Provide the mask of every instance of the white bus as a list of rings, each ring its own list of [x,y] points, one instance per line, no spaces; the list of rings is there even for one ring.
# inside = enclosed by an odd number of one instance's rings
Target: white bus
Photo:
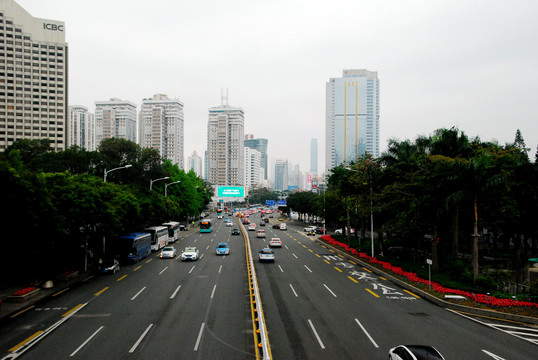
[[[172,243],[177,241],[178,239],[179,241],[179,228],[180,222],[171,221],[169,222],[163,223],[162,226],[166,226],[168,229],[168,243]]]
[[[165,226],[155,226],[144,229],[144,232],[147,232],[151,234],[151,247],[152,251],[158,251],[162,248],[167,245],[168,241],[168,228]]]

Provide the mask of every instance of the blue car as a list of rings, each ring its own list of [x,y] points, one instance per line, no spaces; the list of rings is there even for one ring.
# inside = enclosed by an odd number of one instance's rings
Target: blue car
[[[221,243],[219,243],[216,248],[216,254],[219,255],[228,255],[230,251],[230,249],[227,243],[225,242]]]

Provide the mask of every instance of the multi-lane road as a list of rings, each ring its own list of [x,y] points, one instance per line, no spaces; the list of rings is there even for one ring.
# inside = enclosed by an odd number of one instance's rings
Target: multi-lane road
[[[208,234],[193,233],[174,244],[180,252],[185,246],[198,246],[201,257],[198,261],[160,260],[156,252],[148,259],[123,268],[115,275],[90,277],[79,286],[59,294],[48,301],[2,324],[0,328],[0,358],[46,359],[255,359],[257,343],[253,328],[245,238],[241,236],[232,236],[222,220],[214,220],[213,232]],[[478,322],[430,303],[334,252],[303,233],[302,228],[289,226],[287,231],[272,229],[268,223],[265,239],[256,237],[256,231],[246,231],[255,260],[259,249],[267,246],[271,237],[280,237],[284,247],[275,249],[276,261],[272,263],[254,262],[272,359],[386,359],[389,348],[401,344],[425,344],[434,346],[448,359],[537,359],[538,331],[513,322],[494,327],[486,325],[487,318]],[[217,242],[227,241],[232,249],[229,256],[216,256],[215,249]],[[238,219],[233,217],[234,227],[239,227]],[[259,215],[250,218],[259,224]]]

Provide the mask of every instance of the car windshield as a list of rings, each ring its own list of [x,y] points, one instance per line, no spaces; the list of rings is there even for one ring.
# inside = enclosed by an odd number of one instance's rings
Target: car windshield
[[[185,252],[192,252],[196,251],[196,248],[192,247],[187,247],[186,249],[185,247]]]
[[[163,251],[173,251],[173,248],[169,247],[165,247],[164,249],[163,247]]]
[[[439,356],[438,352],[434,349],[428,346],[414,345],[408,346],[410,345],[406,346],[415,356],[418,360],[443,360],[443,358]]]
[[[227,248],[228,247],[227,244],[219,244],[218,247],[221,248]]]
[[[271,254],[274,252],[271,250],[261,250],[260,253],[263,254]]]

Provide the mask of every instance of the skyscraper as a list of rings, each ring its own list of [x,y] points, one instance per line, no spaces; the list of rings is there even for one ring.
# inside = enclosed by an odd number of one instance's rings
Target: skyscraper
[[[188,157],[186,167],[185,169],[188,173],[191,169],[200,177],[204,176],[203,175],[202,158],[197,154],[196,150],[194,150],[191,156]]]
[[[252,135],[245,135],[244,146],[247,147],[258,150],[261,155],[261,166],[264,170],[264,179],[267,180],[268,176],[268,159],[267,154],[268,140],[261,138],[256,138]]]
[[[261,165],[261,153],[257,150],[246,146],[244,147],[245,161],[245,181],[244,185],[250,188],[254,186],[263,184],[264,176],[264,171]]]
[[[142,103],[140,115],[140,129],[139,142],[141,147],[152,148],[156,149],[163,158],[171,160],[173,163],[178,164],[179,168],[183,168],[184,148],[184,126],[183,103],[178,100],[169,99],[165,94],[156,94],[150,99],[144,99]]]
[[[39,18],[35,18],[13,0],[0,0],[0,150],[3,150],[14,142],[21,139],[39,139],[46,138],[51,141],[51,147],[56,150],[63,150],[67,147],[68,119],[68,106],[67,97],[68,91],[67,56],[68,48],[65,39],[65,22]]]
[[[288,160],[281,159],[277,159],[275,163],[275,185],[274,189],[279,191],[288,190]]]
[[[311,139],[311,148],[310,161],[311,159],[310,166],[310,172],[312,175],[316,175],[318,171],[318,143],[317,139],[312,138],[314,139]]]
[[[71,147],[73,144],[88,151],[96,151],[95,140],[95,121],[94,114],[90,113],[86,107],[82,106],[69,106],[69,125],[68,127],[69,131],[67,139],[67,147]]]
[[[244,112],[242,108],[230,106],[227,104],[217,107],[209,108],[209,114],[207,138],[207,173],[208,181],[213,185],[233,186],[238,185],[244,185],[244,145],[243,141],[244,135]]]
[[[112,98],[108,101],[97,101],[96,104],[95,116],[96,128],[96,146],[98,147],[102,140],[115,137],[118,138],[123,138],[131,141],[136,142],[136,130],[137,116],[136,105],[129,101],[121,100],[116,98]]]
[[[348,69],[343,71],[343,78],[331,78],[326,85],[326,149],[325,153],[326,161],[326,171],[340,164],[354,161],[366,151],[375,157],[379,157],[379,81],[376,72],[368,71],[363,69],[359,70]]]

